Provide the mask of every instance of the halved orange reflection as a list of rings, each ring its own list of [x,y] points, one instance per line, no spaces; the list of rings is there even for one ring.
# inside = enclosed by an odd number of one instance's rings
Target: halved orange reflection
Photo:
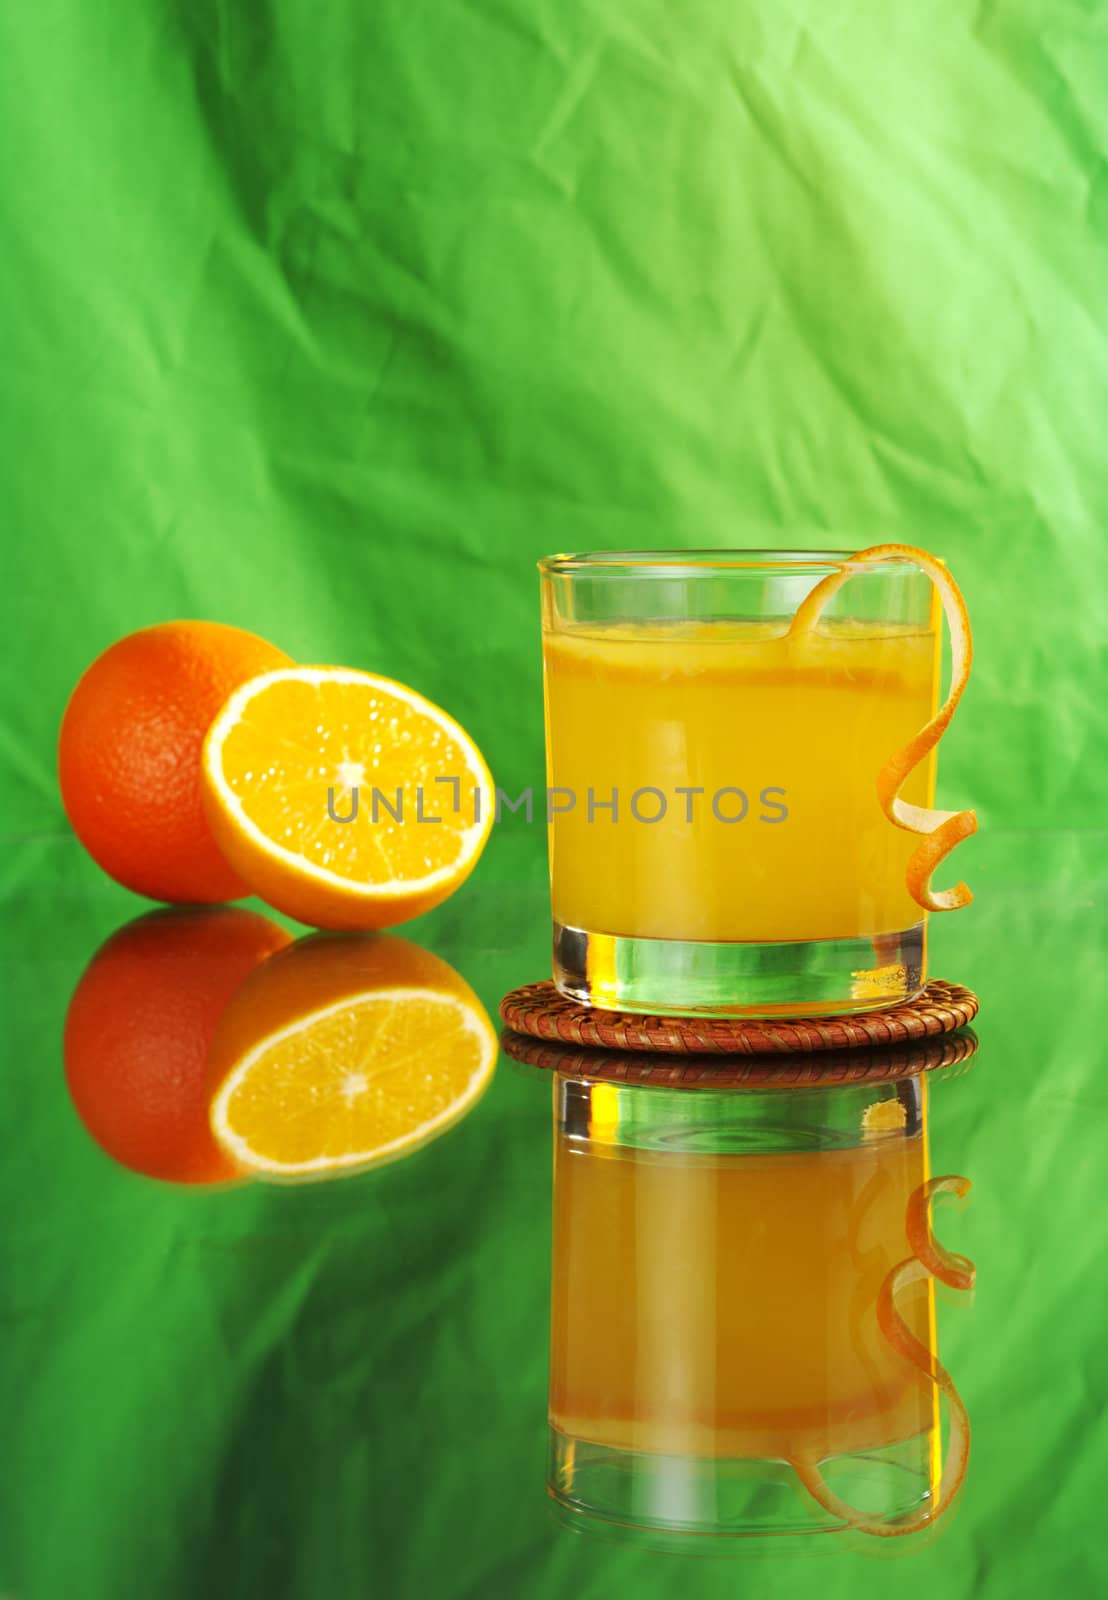
[[[76,1112],[93,1139],[124,1168],[164,1181],[188,1184],[227,1183],[239,1170],[217,1143],[210,1130],[208,1057],[216,1027],[232,996],[258,964],[291,941],[291,934],[267,917],[241,908],[221,907],[211,909],[154,911],[120,927],[99,947],[75,988],[64,1025],[65,1077]]]
[[[270,919],[241,909],[154,912],[116,931],[97,952],[73,993],[65,1028],[66,1079],[75,1108],[91,1136],[118,1164],[174,1184],[224,1184],[247,1178],[308,1181],[336,1177],[406,1155],[438,1136],[468,1111],[491,1079],[497,1047],[492,1023],[472,990],[448,963],[407,939],[375,934],[312,935],[297,941]]]
[[[496,1032],[476,996],[456,971],[432,952],[391,935],[315,934],[297,942],[262,966],[234,997],[217,1030],[210,1057],[213,1091],[210,1124],[220,1144],[244,1170],[268,1178],[309,1178],[362,1168],[406,1155],[446,1130],[469,1110],[491,1079],[497,1052]]]

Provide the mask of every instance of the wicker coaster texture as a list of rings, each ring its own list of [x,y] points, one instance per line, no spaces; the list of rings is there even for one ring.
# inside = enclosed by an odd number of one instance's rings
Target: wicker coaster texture
[[[968,988],[934,978],[916,999],[884,1010],[855,1015],[798,1019],[688,1018],[636,1015],[588,1007],[560,996],[550,980],[524,985],[505,996],[499,1007],[501,1019],[512,1031],[544,1041],[604,1050],[677,1054],[754,1056],[886,1047],[947,1034],[969,1023],[978,1012],[978,997]]]
[[[735,1088],[813,1088],[892,1081],[939,1069],[948,1069],[969,1062],[979,1045],[971,1030],[891,1047],[796,1053],[788,1056],[688,1055],[590,1049],[536,1039],[504,1028],[500,1044],[510,1057],[529,1066],[570,1076],[638,1086],[709,1090]]]

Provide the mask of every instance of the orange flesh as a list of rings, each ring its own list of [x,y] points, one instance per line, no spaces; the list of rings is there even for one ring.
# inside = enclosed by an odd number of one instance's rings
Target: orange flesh
[[[473,822],[472,776],[468,752],[450,733],[404,700],[363,682],[328,681],[315,685],[288,678],[274,683],[247,704],[240,721],[229,730],[223,743],[221,763],[225,778],[249,819],[265,836],[309,865],[358,884],[417,879],[457,862],[465,852],[463,830]],[[357,816],[352,822],[335,822],[328,814],[328,789],[333,788],[333,809],[340,819],[351,814],[353,786],[359,789]],[[459,778],[460,810],[454,811],[454,786],[435,780],[445,775]],[[419,789],[424,817],[440,817],[440,823],[416,822]],[[401,822],[387,808],[397,809],[397,789],[401,790]],[[374,818],[373,788],[380,792]]]
[[[491,1029],[479,1022],[472,1008],[453,996],[402,990],[364,996],[315,1016],[259,1045],[247,1072],[226,1098],[224,1128],[250,1148],[237,1154],[289,1169],[367,1162],[419,1138],[427,1129],[446,1124],[462,1111],[487,1074],[491,1056]]]

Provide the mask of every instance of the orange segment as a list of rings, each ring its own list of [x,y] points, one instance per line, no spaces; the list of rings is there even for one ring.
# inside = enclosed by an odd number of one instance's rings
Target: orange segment
[[[870,547],[850,557],[839,569],[819,582],[800,605],[789,629],[792,636],[813,630],[829,600],[862,565],[902,560],[911,562],[927,574],[940,595],[950,630],[952,655],[951,685],[946,700],[925,726],[884,764],[877,778],[878,799],[886,816],[897,826],[923,838],[909,860],[906,872],[906,886],[915,901],[929,911],[955,910],[971,902],[973,896],[964,881],[949,890],[935,891],[929,886],[932,873],[960,841],[977,831],[975,811],[950,812],[915,806],[899,796],[908,777],[937,744],[949,724],[969,678],[972,661],[972,635],[964,598],[944,565],[929,553],[910,545],[889,544]]]
[[[477,746],[451,717],[414,691],[388,679],[348,668],[299,667],[267,673],[247,683],[231,696],[211,726],[204,747],[204,799],[210,825],[224,853],[244,879],[271,904],[302,921],[329,928],[379,928],[405,920],[444,900],[472,871],[487,838],[493,815],[493,782]]]
[[[240,1168],[265,1177],[323,1177],[382,1163],[414,1151],[462,1118],[491,1079],[497,1048],[496,1034],[482,1005],[456,972],[428,952],[393,937],[349,936],[304,939],[258,972],[225,1016],[212,1049],[213,1094],[209,1121],[219,1145]]]

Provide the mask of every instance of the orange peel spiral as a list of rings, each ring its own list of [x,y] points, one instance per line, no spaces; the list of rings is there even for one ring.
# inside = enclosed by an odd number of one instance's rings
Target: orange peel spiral
[[[939,1192],[968,1193],[970,1180],[953,1174],[930,1179],[911,1195],[906,1212],[906,1232],[914,1254],[891,1268],[877,1294],[876,1315],[880,1332],[892,1348],[932,1381],[949,1402],[949,1428],[946,1454],[934,1495],[913,1511],[889,1520],[861,1510],[838,1497],[825,1480],[818,1460],[798,1455],[790,1463],[804,1487],[823,1508],[855,1530],[881,1537],[901,1536],[923,1530],[951,1506],[964,1480],[970,1454],[970,1425],[967,1410],[950,1375],[934,1353],[911,1332],[896,1306],[897,1296],[912,1284],[932,1277],[954,1289],[971,1289],[977,1273],[974,1264],[965,1257],[948,1251],[935,1240],[930,1228],[929,1209],[932,1198]]]
[[[936,745],[950,723],[970,675],[973,650],[968,612],[963,596],[942,562],[919,547],[902,544],[881,544],[864,549],[845,560],[839,570],[822,579],[802,601],[789,628],[790,636],[813,629],[831,597],[862,567],[899,559],[914,564],[930,578],[942,601],[951,637],[951,684],[945,701],[923,728],[885,763],[877,777],[877,795],[885,816],[898,827],[922,838],[906,866],[906,884],[911,897],[924,909],[938,912],[958,909],[972,902],[972,893],[963,881],[946,890],[931,890],[931,875],[958,843],[978,830],[974,810],[946,811],[916,806],[900,798],[900,791],[908,777]]]
[[[955,1174],[930,1178],[911,1195],[906,1212],[906,1237],[913,1256],[921,1262],[932,1276],[956,1290],[967,1290],[973,1287],[976,1269],[973,1262],[961,1255],[947,1250],[934,1237],[930,1224],[930,1202],[939,1192],[951,1192],[962,1198],[971,1188],[971,1181]]]

